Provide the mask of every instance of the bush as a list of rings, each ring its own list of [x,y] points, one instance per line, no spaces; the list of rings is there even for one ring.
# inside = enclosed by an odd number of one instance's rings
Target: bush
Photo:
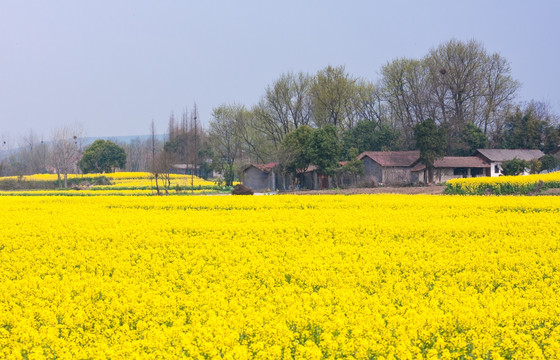
[[[529,168],[530,166],[529,162],[526,161],[518,158],[514,158],[514,159],[502,162],[502,174],[506,176],[513,176],[522,174],[525,170]]]
[[[545,155],[545,156],[541,158],[541,162],[542,166],[541,167],[541,171],[550,170],[557,168],[560,163],[559,159],[552,155]]]
[[[241,184],[235,186],[232,192],[232,195],[253,195],[254,193],[254,191],[250,188]]]

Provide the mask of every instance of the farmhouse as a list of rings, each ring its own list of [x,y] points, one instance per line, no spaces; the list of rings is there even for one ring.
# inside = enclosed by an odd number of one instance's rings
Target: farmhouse
[[[441,183],[451,179],[482,176],[489,176],[491,164],[478,157],[470,156],[464,157],[447,156],[441,159],[437,159],[434,163],[434,181],[437,183]],[[419,161],[411,170],[411,179],[412,183],[426,183],[427,175],[427,170],[425,165]]]
[[[478,149],[474,156],[478,157],[490,164],[490,172],[487,176],[495,177],[502,175],[502,163],[516,158],[527,161],[537,160],[544,156],[543,152],[539,150],[515,149]],[[526,171],[524,175],[529,174]]]
[[[266,164],[251,164],[246,167],[243,171],[243,184],[248,187],[256,191],[267,191],[273,190],[277,188],[276,179],[276,174],[275,169],[278,164],[273,162]]]
[[[361,160],[364,166],[364,178],[374,180],[378,183],[383,184],[391,184],[404,185],[412,183],[411,172],[412,166],[420,159],[420,152],[416,150],[414,151],[366,151],[359,155],[357,159]]]
[[[297,170],[297,179],[291,179],[296,181],[290,181],[288,174],[282,174],[279,170],[280,168],[278,163],[271,162],[267,164],[251,164],[246,166],[243,171],[243,184],[255,191],[261,192],[278,189],[285,190],[295,188],[313,190],[325,189],[334,186],[334,180],[329,176],[323,175],[315,165],[310,165],[304,170]]]

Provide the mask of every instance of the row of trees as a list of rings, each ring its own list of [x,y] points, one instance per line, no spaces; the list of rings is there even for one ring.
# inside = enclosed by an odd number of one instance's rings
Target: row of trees
[[[526,148],[550,151],[560,144],[560,130],[557,116],[544,104],[533,101],[523,104],[515,102],[520,83],[512,78],[509,62],[498,54],[489,54],[480,43],[473,41],[463,42],[451,40],[432,50],[422,59],[396,59],[383,66],[380,79],[375,83],[351,75],[342,67],[329,66],[312,75],[301,73],[286,73],[266,88],[261,100],[251,108],[238,104],[225,104],[215,107],[208,131],[208,138],[215,166],[224,171],[227,180],[233,179],[236,164],[278,162],[294,172],[292,158],[297,151],[287,151],[298,147],[294,138],[315,130],[326,129],[337,138],[331,143],[333,160],[350,160],[355,152],[370,150],[407,150],[419,148],[417,133],[425,119],[432,119],[433,125],[442,132],[443,155],[470,155],[478,148]],[[298,161],[301,170],[308,161],[302,154]],[[323,170],[330,171],[327,165]]]
[[[311,162],[330,174],[339,160],[351,160],[361,151],[418,149],[423,145],[418,142],[419,126],[430,118],[435,129],[440,129],[444,155],[469,155],[477,148],[537,148],[547,152],[560,144],[559,118],[545,104],[533,101],[523,104],[515,102],[520,83],[512,78],[509,62],[498,54],[490,54],[476,41],[463,42],[451,40],[431,50],[421,59],[394,59],[381,68],[379,79],[374,82],[349,74],[343,66],[328,66],[315,74],[285,73],[265,89],[261,98],[254,106],[248,107],[242,104],[222,104],[213,109],[212,117],[206,129],[201,125],[196,104],[190,112],[185,110],[180,117],[171,114],[166,139],[162,142],[157,137],[152,123],[152,137],[119,144],[126,153],[125,171],[151,171],[159,174],[174,163],[186,164],[192,172],[215,170],[223,174],[227,184],[231,184],[244,164],[279,162],[285,171],[295,174]],[[68,140],[69,152],[63,149],[51,152],[68,153],[68,159],[75,159],[76,153],[82,151],[80,134],[73,130],[68,134],[54,136],[47,142],[38,142],[34,134],[24,138],[19,152],[0,164],[0,174],[46,172],[47,164],[61,174],[69,170],[63,162],[46,155],[46,147],[54,147],[55,138]]]

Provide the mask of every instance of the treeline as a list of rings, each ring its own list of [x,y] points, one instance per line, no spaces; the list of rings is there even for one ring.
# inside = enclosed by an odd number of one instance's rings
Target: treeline
[[[379,70],[380,78],[372,81],[348,73],[343,66],[328,66],[314,74],[300,73],[285,73],[266,87],[260,100],[254,105],[227,103],[215,107],[207,128],[202,127],[196,104],[189,112],[186,108],[180,116],[171,113],[165,141],[157,140],[152,122],[151,137],[118,144],[127,152],[125,170],[163,172],[173,164],[184,164],[198,173],[214,170],[224,175],[227,184],[231,184],[246,164],[277,162],[286,171],[296,175],[312,163],[328,174],[338,166],[338,161],[353,160],[361,151],[390,150],[409,150],[419,148],[415,135],[415,127],[431,118],[444,136],[444,155],[471,155],[476,148],[515,148],[538,149],[548,152],[560,144],[559,118],[546,104],[535,101],[521,102],[516,98],[521,84],[512,77],[509,62],[498,54],[491,54],[477,41],[464,42],[451,40],[431,50],[421,59],[400,58],[390,61]],[[0,175],[39,173],[47,171],[63,173],[76,164],[82,150],[79,133],[66,131],[54,135],[47,141],[40,141],[32,132],[22,139],[18,152],[1,160]],[[66,137],[68,151],[55,150],[54,145]],[[59,154],[67,152],[67,161],[56,160]]]
[[[214,164],[231,178],[237,169],[249,162],[263,163],[278,162],[297,174],[296,168],[303,169],[309,162],[309,154],[315,154],[315,162],[321,153],[331,160],[322,168],[328,172],[337,160],[351,160],[355,154],[368,150],[408,150],[418,148],[414,129],[426,119],[433,119],[444,135],[445,155],[470,155],[479,147],[540,149],[548,153],[560,143],[558,116],[552,113],[546,104],[533,101],[523,103],[515,102],[520,83],[512,78],[509,62],[498,54],[489,54],[480,43],[473,41],[464,42],[451,40],[432,50],[422,59],[396,59],[383,66],[378,80],[373,82],[349,74],[343,66],[335,67],[329,66],[312,75],[303,73],[285,73],[267,87],[260,101],[250,108],[240,104],[225,104],[215,108],[208,131],[210,147],[214,156]]]
[[[67,174],[74,174],[83,172],[79,165],[85,166],[89,157],[83,158],[86,151],[92,144],[86,143],[86,137],[81,127],[66,125],[56,129],[47,137],[38,136],[32,129],[15,143],[11,144],[8,136],[2,136],[2,151],[0,158],[0,176],[18,176],[47,173],[54,173],[59,174],[59,187],[68,187]],[[163,147],[163,142],[159,137],[155,139],[143,137],[139,137],[127,142],[113,140],[125,153],[126,161],[120,169],[128,171],[149,171],[152,163],[152,149],[159,149]]]

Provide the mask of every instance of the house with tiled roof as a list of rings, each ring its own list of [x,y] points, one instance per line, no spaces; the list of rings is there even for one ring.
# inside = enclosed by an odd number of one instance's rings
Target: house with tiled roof
[[[489,176],[491,164],[478,157],[472,156],[461,157],[453,156],[446,156],[440,159],[436,159],[434,163],[433,176],[434,182],[441,183],[456,178],[460,178],[484,176]],[[427,171],[426,167],[422,162],[418,161],[411,169],[411,183],[423,183],[427,182]]]
[[[243,185],[247,186],[255,191],[274,191],[277,187],[277,176],[275,168],[278,164],[273,162],[266,164],[251,164],[245,167],[243,171]]]
[[[267,164],[249,164],[243,170],[242,183],[246,186],[258,192],[281,190],[299,189],[316,190],[325,189],[337,186],[337,180],[330,176],[324,174],[314,165],[310,165],[305,169],[297,170],[297,175],[294,179],[292,174],[282,172],[278,163],[271,162]],[[342,184],[347,186],[352,185],[352,180],[343,175],[339,175],[338,181]],[[338,165],[343,166],[347,163],[341,161]]]
[[[379,184],[398,185],[406,185],[411,183],[411,169],[420,158],[420,152],[416,150],[412,151],[365,151],[358,156],[358,159],[362,161],[364,168],[363,178],[367,180],[373,180]]]
[[[490,165],[490,172],[488,176],[496,177],[502,175],[502,162],[517,159],[528,161],[537,160],[544,156],[543,152],[539,150],[521,149],[478,149],[474,155],[489,163]],[[526,171],[525,175],[529,173]]]

